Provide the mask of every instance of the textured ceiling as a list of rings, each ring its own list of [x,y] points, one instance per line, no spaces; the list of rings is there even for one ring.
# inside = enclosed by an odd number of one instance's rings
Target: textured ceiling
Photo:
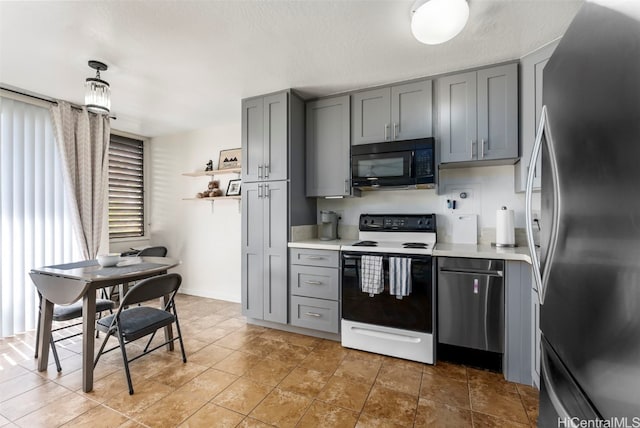
[[[410,10],[413,0],[327,1],[298,0],[282,1],[239,1],[15,1],[0,1],[0,84],[78,103],[83,103],[83,81],[93,73],[86,63],[91,58],[108,63],[109,70],[101,74],[112,86],[112,111],[117,117],[113,128],[146,136],[158,136],[238,121],[240,116],[240,99],[291,87],[297,89],[307,98],[473,67],[517,58],[562,35],[583,0],[469,0],[470,16],[468,24],[459,36],[442,45],[430,46],[419,44],[410,33]]]

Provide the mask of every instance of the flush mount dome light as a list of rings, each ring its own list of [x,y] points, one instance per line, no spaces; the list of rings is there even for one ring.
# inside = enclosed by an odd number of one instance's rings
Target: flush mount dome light
[[[431,45],[443,43],[451,39],[461,32],[466,24],[469,14],[469,7],[466,0],[417,0],[412,7],[411,29],[415,38],[422,43]]]
[[[88,66],[96,70],[96,78],[87,78],[85,84],[85,105],[88,111],[100,114],[108,114],[110,111],[110,88],[109,83],[100,78],[100,71],[105,71],[108,69],[107,65],[98,61],[92,60],[88,62]]]

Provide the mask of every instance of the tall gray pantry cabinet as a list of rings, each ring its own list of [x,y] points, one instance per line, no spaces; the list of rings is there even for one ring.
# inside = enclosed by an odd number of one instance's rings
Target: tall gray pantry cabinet
[[[316,224],[316,199],[305,198],[304,101],[290,89],[276,93],[242,100],[242,231],[241,260],[242,270],[241,279],[242,313],[250,318],[280,323],[288,323],[288,271],[287,248],[292,226]]]

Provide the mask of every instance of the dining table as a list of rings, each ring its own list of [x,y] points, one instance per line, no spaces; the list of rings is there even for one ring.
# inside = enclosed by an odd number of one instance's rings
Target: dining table
[[[37,344],[39,352],[37,366],[39,371],[47,370],[49,353],[48,348],[51,338],[51,330],[54,305],[68,305],[82,299],[83,303],[82,342],[82,386],[84,393],[93,390],[94,354],[96,314],[96,295],[98,291],[107,287],[119,287],[121,298],[126,292],[131,283],[168,272],[166,271],[177,266],[182,262],[178,259],[165,257],[122,257],[115,266],[101,266],[96,259],[41,267],[32,269],[29,274],[42,297],[40,322]],[[165,336],[168,341],[174,337],[170,326],[165,331]],[[173,342],[169,342],[168,349],[173,349]]]

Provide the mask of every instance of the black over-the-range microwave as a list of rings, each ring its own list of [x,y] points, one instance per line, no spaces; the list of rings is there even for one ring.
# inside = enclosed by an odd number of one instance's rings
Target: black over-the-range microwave
[[[385,187],[430,188],[435,187],[435,168],[434,137],[418,139],[358,145],[351,147],[352,186],[364,190],[373,190]]]

